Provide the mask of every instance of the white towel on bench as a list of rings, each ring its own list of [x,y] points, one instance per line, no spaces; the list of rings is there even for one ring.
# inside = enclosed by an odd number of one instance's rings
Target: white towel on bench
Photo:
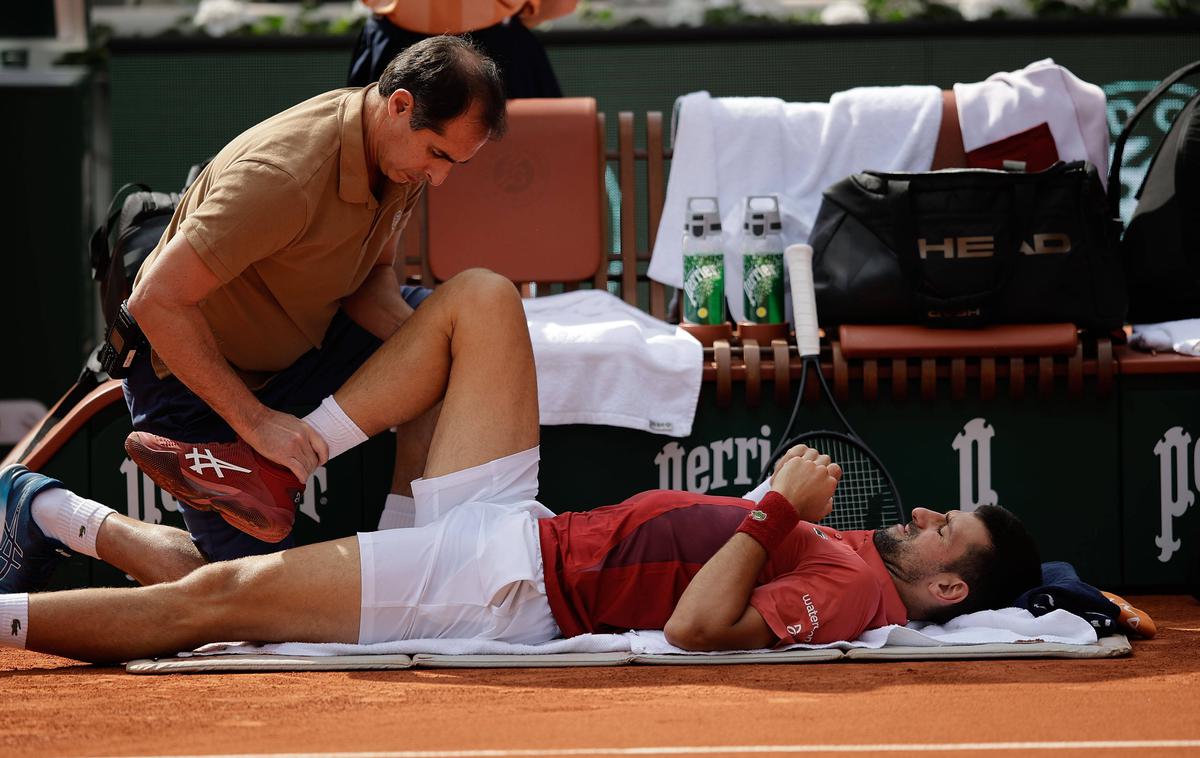
[[[719,198],[726,253],[739,253],[746,196],[772,194],[779,196],[785,243],[807,242],[825,187],[865,168],[887,171],[925,171],[931,166],[941,115],[941,91],[933,86],[862,87],[835,94],[828,103],[788,103],[776,98],[711,98],[706,91],[685,95],[676,103],[676,129],[668,188],[649,270],[650,278],[678,288],[682,281],[681,241],[686,203],[689,196],[710,196]],[[740,255],[726,255],[726,292],[734,319],[742,319]]]
[[[656,319],[603,290],[583,290],[524,300],[536,365],[541,423],[549,425],[574,424],[611,425],[681,437],[690,435],[702,383],[703,349],[698,341],[680,328]]]
[[[1200,356],[1200,319],[1186,319],[1152,324],[1134,324],[1130,343],[1132,347],[1143,351],[1172,352],[1193,356]]]

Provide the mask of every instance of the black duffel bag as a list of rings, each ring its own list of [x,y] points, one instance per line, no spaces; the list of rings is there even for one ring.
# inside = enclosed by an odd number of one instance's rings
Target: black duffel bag
[[[1106,331],[1122,327],[1127,301],[1122,265],[1118,253],[1119,222],[1109,216],[1107,199],[1095,167],[1085,162],[1058,164],[1035,174],[976,169],[915,173],[860,172],[827,188],[810,239],[814,252],[814,279],[820,324],[828,327],[844,323],[911,324],[952,327],[971,327],[997,323],[1072,322],[1084,328]]]

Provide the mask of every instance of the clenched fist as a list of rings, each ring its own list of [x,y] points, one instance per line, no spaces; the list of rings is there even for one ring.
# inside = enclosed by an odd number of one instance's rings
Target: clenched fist
[[[802,520],[816,523],[832,511],[832,496],[842,476],[842,471],[839,465],[831,461],[830,457],[804,445],[797,445],[789,450],[778,463],[773,474],[771,490],[779,493],[793,506]]]

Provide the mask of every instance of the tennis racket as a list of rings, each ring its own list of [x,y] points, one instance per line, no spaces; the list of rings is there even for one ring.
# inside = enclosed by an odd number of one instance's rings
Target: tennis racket
[[[807,245],[791,245],[784,254],[789,270],[796,339],[802,363],[799,391],[791,417],[771,458],[764,467],[764,476],[772,472],[777,461],[793,446],[804,444],[825,454],[842,467],[843,475],[834,495],[832,512],[820,523],[841,530],[877,529],[908,521],[908,517],[892,479],[878,457],[853,430],[835,400],[822,373],[820,363],[820,342],[812,270],[812,248]],[[824,396],[842,426],[842,431],[828,430],[809,431],[791,437],[800,410],[810,372],[815,375]]]

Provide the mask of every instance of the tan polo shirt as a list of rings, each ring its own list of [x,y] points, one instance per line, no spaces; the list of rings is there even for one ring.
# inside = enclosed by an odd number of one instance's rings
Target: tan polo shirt
[[[148,260],[152,260],[176,232],[183,233],[222,284],[199,305],[225,357],[252,388],[320,344],[341,300],[355,292],[376,264],[392,261],[400,234],[425,184],[386,184],[382,197],[375,197],[369,185],[363,133],[363,102],[372,85],[364,89],[340,89],[309,99],[245,131],[221,150],[184,195],[164,236]],[[159,377],[170,374],[156,354],[152,357]]]

